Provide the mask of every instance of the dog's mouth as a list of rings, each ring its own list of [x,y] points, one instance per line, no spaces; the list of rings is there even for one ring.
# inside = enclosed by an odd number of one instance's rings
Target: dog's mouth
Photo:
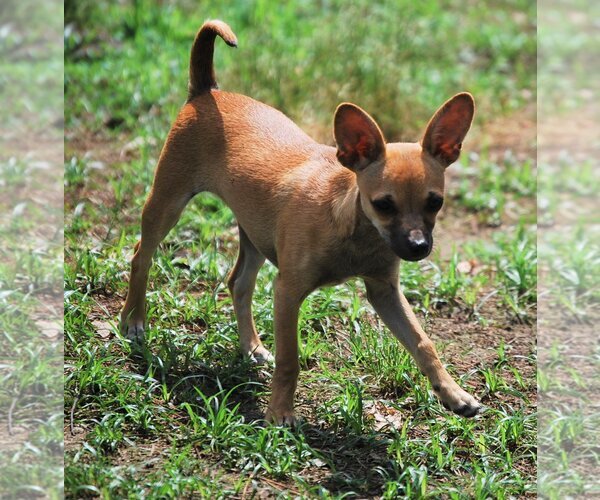
[[[392,250],[393,250],[395,254],[403,260],[408,260],[412,262],[415,262],[419,260],[422,260],[428,256],[431,252],[431,246],[428,249],[416,251],[412,250],[407,250],[404,248],[399,248],[392,246]]]
[[[410,261],[418,261],[423,259],[427,257],[431,252],[431,248],[425,251],[417,252],[410,252],[412,251],[407,252],[399,250],[393,248],[394,252],[399,257],[403,260]]]

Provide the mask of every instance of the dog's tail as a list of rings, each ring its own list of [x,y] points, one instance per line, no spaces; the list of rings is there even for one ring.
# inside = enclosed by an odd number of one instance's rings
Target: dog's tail
[[[214,43],[217,34],[231,47],[237,47],[237,38],[229,26],[225,23],[219,20],[211,20],[204,23],[196,35],[191,51],[190,68],[188,91],[188,100],[189,100],[201,93],[218,88],[213,65]]]

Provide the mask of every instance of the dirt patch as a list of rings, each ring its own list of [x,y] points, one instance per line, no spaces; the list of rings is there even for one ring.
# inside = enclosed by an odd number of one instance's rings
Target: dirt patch
[[[455,203],[449,202],[450,206],[444,207],[443,212],[440,213],[433,233],[434,241],[434,251],[439,252],[440,257],[444,260],[450,259],[454,251],[459,251],[462,245],[483,240],[491,240],[494,233],[505,230],[506,226],[491,226],[482,222],[480,217],[477,213],[467,210]]]
[[[108,165],[112,165],[118,163],[121,159],[121,153],[125,140],[121,138],[108,137],[104,134],[96,133],[83,129],[77,129],[76,131],[72,130],[65,131],[65,158],[69,159],[73,156],[89,155],[93,159],[104,162]]]
[[[502,117],[497,117],[485,123],[480,131],[475,129],[469,133],[475,132],[473,139],[468,145],[474,150],[487,149],[491,159],[495,161],[502,158],[507,150],[512,151],[519,160],[536,159],[536,139],[537,135],[536,118],[536,105],[534,102],[510,115]]]
[[[1,419],[0,424],[1,431],[0,432],[0,450],[8,453],[19,450],[27,440],[30,434],[29,430],[22,426],[17,426],[12,429],[12,434],[8,434],[7,428],[8,424],[7,420]]]

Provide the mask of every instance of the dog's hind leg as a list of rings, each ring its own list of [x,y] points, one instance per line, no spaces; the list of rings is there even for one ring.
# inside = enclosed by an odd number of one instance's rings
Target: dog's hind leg
[[[228,286],[232,295],[234,308],[237,320],[242,352],[256,362],[260,364],[273,360],[271,353],[263,346],[256,329],[252,314],[252,297],[258,272],[265,261],[265,258],[250,241],[241,226],[239,226],[240,245],[238,259],[228,279]]]
[[[131,273],[126,301],[121,313],[121,319],[120,324],[122,333],[132,340],[140,340],[143,335],[145,322],[145,299],[148,275],[154,253],[158,246],[178,220],[183,210],[194,194],[186,192],[182,186],[179,190],[163,183],[156,182],[145,204],[142,216],[142,233],[140,241],[135,245],[135,251],[131,264]]]

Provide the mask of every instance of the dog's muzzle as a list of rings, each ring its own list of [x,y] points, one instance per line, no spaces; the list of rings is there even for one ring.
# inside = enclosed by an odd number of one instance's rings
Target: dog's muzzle
[[[391,237],[391,246],[393,250],[401,259],[409,261],[418,261],[428,256],[431,252],[433,240],[431,234],[428,235],[420,229],[413,229],[406,233]]]

